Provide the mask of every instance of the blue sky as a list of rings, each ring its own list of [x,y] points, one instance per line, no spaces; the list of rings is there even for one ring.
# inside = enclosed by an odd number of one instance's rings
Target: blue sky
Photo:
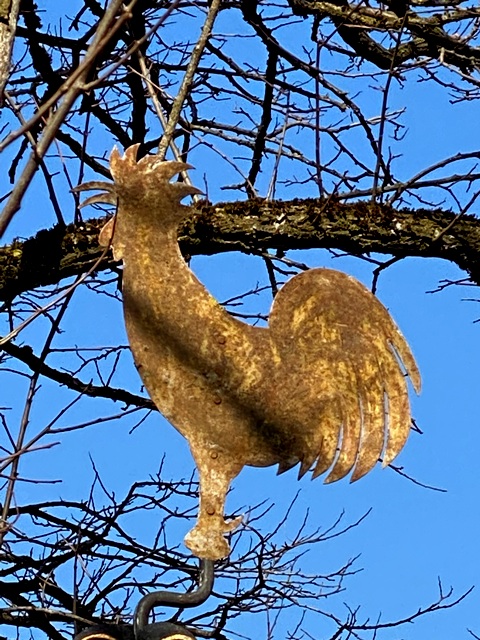
[[[477,296],[474,288],[453,286],[432,294],[440,282],[465,277],[456,266],[440,260],[411,258],[389,268],[380,277],[377,294],[389,310],[410,343],[421,370],[424,386],[419,398],[412,397],[413,416],[424,435],[413,433],[396,463],[417,481],[443,490],[436,491],[419,486],[388,469],[377,469],[353,486],[346,481],[326,486],[319,480],[297,482],[295,470],[278,477],[275,469],[244,469],[228,499],[229,511],[245,511],[265,499],[275,506],[261,524],[262,530],[268,533],[300,491],[287,525],[277,535],[277,543],[290,539],[308,509],[310,530],[329,527],[344,510],[346,524],[371,511],[361,525],[340,537],[314,546],[302,561],[303,570],[323,574],[335,570],[356,555],[359,572],[345,581],[345,591],[318,605],[345,616],[346,607],[360,607],[359,618],[393,620],[406,617],[437,599],[440,579],[446,592],[452,586],[456,598],[475,584],[479,585],[459,606],[418,619],[414,624],[381,632],[385,640],[468,639],[468,628],[480,635],[479,604],[480,551],[478,545],[479,509],[478,500],[480,325],[480,304],[463,300]],[[30,454],[21,465],[27,475],[43,480],[62,480],[59,484],[18,485],[18,503],[49,498],[82,499],[93,479],[92,459],[106,486],[120,496],[135,480],[154,474],[165,454],[165,475],[174,479],[191,476],[193,466],[186,442],[159,415],[154,415],[131,434],[132,418],[49,439],[59,445]],[[407,108],[402,118],[407,134],[401,145],[388,141],[404,154],[395,164],[399,177],[406,179],[431,163],[460,151],[479,149],[478,112],[475,103],[453,104],[440,86],[413,80],[392,90],[391,109]],[[64,332],[56,338],[55,347],[126,344],[120,303],[80,287],[63,322]],[[192,259],[192,268],[220,301],[268,281],[260,258],[233,254]],[[9,234],[27,236],[40,226],[52,224],[44,187],[36,180]],[[199,149],[192,160],[198,169],[191,174],[194,183],[202,187],[206,175],[211,200],[228,199],[231,193],[220,190],[222,180],[237,181],[215,154]],[[288,256],[312,266],[327,266],[344,270],[371,286],[373,265],[354,257],[332,257],[327,251],[293,252]],[[44,380],[32,413],[31,435],[42,428],[71,396]],[[26,383],[0,371],[0,406],[20,406],[9,413],[13,424],[19,419]],[[77,405],[60,422],[64,427],[113,410],[108,402],[97,402]],[[127,351],[114,381],[138,393],[141,384]],[[333,629],[321,613],[309,611],[304,626],[316,638],[328,638]],[[246,615],[235,621],[235,629],[251,637],[262,637],[266,618]],[[358,101],[372,114],[379,112],[382,94],[365,89]],[[26,343],[39,346],[48,325],[39,320],[22,335]],[[276,638],[286,637],[286,628],[293,628],[300,612],[289,609]],[[312,145],[310,132],[291,130],[289,141],[298,145]],[[352,132],[352,145],[362,157],[370,154],[361,135]],[[299,193],[293,188],[278,190],[284,198],[315,195],[309,186]],[[148,537],[153,515],[146,522],[130,523],[139,536]],[[68,218],[73,204],[60,175],[61,197]],[[270,302],[267,293],[254,299],[255,309],[267,312]],[[99,151],[107,153],[112,141],[99,135],[94,142]],[[169,540],[179,545],[186,531],[183,522]],[[271,160],[259,182],[264,190],[269,183]],[[297,41],[296,26],[284,40],[293,47]],[[290,162],[281,163],[281,177],[289,176]],[[54,354],[50,363],[66,363]],[[9,187],[1,175],[2,194]],[[227,22],[220,27],[226,31],[235,26]],[[8,167],[8,152],[1,161]]]

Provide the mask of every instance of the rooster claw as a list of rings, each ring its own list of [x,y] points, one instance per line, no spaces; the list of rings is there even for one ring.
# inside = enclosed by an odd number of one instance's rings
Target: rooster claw
[[[185,537],[184,542],[188,549],[196,556],[203,559],[212,560],[219,560],[227,557],[230,553],[230,547],[224,535],[231,532],[241,524],[243,518],[240,516],[227,522],[224,519],[221,527],[212,527],[211,523],[205,522],[199,522]]]
[[[225,533],[228,533],[233,531],[241,524],[243,520],[243,516],[237,516],[237,517],[228,521],[224,521],[225,527]]]

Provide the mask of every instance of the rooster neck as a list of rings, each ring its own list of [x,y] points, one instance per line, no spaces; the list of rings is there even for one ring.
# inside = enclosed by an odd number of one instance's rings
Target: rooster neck
[[[152,324],[158,325],[158,329],[177,329],[187,335],[201,323],[203,331],[224,328],[238,324],[221,306],[196,277],[185,262],[179,249],[176,228],[170,228],[166,230],[158,229],[157,233],[148,235],[135,233],[136,237],[130,235],[126,243],[123,257],[124,263],[124,278],[123,289],[127,304],[134,300],[139,301]]]
[[[156,365],[169,369],[178,358],[213,377],[223,376],[226,385],[250,386],[260,375],[262,357],[266,355],[267,330],[253,327],[234,318],[223,308],[196,277],[185,262],[179,250],[176,228],[156,229],[155,234],[144,235],[140,227],[127,237],[120,224],[120,245],[125,237],[122,251],[124,263],[123,291],[125,316],[129,338],[136,360],[156,359]],[[176,357],[172,360],[172,349],[176,349]]]

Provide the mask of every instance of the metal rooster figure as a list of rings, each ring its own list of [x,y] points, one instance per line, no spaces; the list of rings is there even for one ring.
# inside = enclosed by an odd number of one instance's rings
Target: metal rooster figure
[[[169,182],[176,174],[190,167],[180,162],[161,162],[155,155],[136,160],[138,145],[133,145],[121,156],[115,148],[109,163],[114,183],[86,183],[78,190],[103,189],[104,193],[88,198],[85,204],[97,201],[116,203],[117,213],[101,232],[100,241],[105,245],[111,242],[115,258],[123,261],[123,299],[126,327],[136,366],[149,393],[161,413],[187,438],[200,475],[200,509],[197,523],[184,539],[187,546],[197,557],[214,560],[228,556],[230,549],[224,536],[238,525],[240,519],[225,521],[224,506],[229,485],[245,465],[263,467],[278,464],[279,474],[299,464],[300,477],[313,467],[313,478],[328,471],[326,482],[336,481],[351,473],[352,482],[369,472],[381,457],[384,466],[390,464],[406,443],[411,423],[406,373],[417,391],[420,387],[420,375],[409,347],[384,306],[362,284],[344,273],[327,269],[313,269],[295,276],[283,286],[274,300],[267,328],[253,327],[232,317],[204,288],[182,258],[177,241],[177,228],[192,210],[179,201],[198,190],[181,182]]]

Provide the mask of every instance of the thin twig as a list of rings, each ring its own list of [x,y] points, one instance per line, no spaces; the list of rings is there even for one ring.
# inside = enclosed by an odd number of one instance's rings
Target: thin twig
[[[173,103],[166,127],[158,148],[158,156],[162,161],[165,157],[180,117],[184,102],[189,92],[203,52],[212,30],[214,22],[219,11],[222,0],[212,0],[200,37],[192,52],[181,86],[179,91]]]
[[[397,40],[395,49],[392,56],[391,63],[388,73],[383,95],[377,151],[377,157],[372,190],[372,201],[376,201],[380,173],[380,169],[383,168],[384,174],[384,179],[388,176],[391,182],[390,172],[382,157],[384,135],[387,118],[387,113],[389,93],[394,73],[396,60],[406,22],[406,16],[405,14],[397,36]],[[383,195],[383,191],[380,191],[380,195]]]
[[[139,61],[139,65],[142,73],[142,77],[145,82],[148,92],[153,104],[155,111],[163,129],[165,131],[167,124],[167,120],[157,97],[155,90],[161,91],[161,87],[157,86],[152,80],[143,55],[140,51],[137,51],[137,56]],[[175,142],[172,138],[170,144],[170,148],[176,161],[183,161],[182,155]],[[185,183],[191,186],[193,186],[192,182],[187,171],[182,171],[180,175]],[[194,201],[200,200],[200,196],[194,193],[192,197]],[[136,72],[133,68],[131,72]]]
[[[46,311],[55,306],[62,300],[69,295],[96,270],[106,257],[110,250],[110,246],[106,246],[101,255],[90,268],[87,272],[81,275],[73,284],[68,287],[58,296],[42,307],[37,310],[15,328],[2,338],[0,338],[0,347],[1,347],[12,340],[35,319],[41,315],[44,315]]]
[[[18,475],[18,471],[21,455],[13,455],[11,462],[11,470],[3,504],[2,514],[0,520],[0,548],[2,545],[4,536],[8,530],[8,525],[7,518],[14,495],[14,491]],[[31,377],[24,409],[21,420],[18,438],[15,444],[15,453],[23,450],[26,433],[30,419],[30,415],[34,397],[36,393],[39,376],[39,372],[34,372]],[[53,322],[47,337],[40,356],[41,361],[45,360],[49,352],[51,344],[58,331],[60,323],[66,311],[75,289],[73,287],[65,298],[57,316]]]
[[[42,137],[33,151],[5,206],[0,218],[0,238],[2,237],[16,212],[20,209],[23,197],[39,165],[49,148],[57,132],[78,96],[83,90],[84,81],[97,56],[110,39],[112,35],[130,15],[129,11],[135,4],[137,0],[132,0],[128,6],[123,9],[123,14],[112,29],[112,23],[115,19],[119,10],[124,6],[122,0],[112,0],[99,24],[93,40],[86,53],[83,61],[65,84],[68,88],[61,103],[58,108],[52,115],[44,129]]]

